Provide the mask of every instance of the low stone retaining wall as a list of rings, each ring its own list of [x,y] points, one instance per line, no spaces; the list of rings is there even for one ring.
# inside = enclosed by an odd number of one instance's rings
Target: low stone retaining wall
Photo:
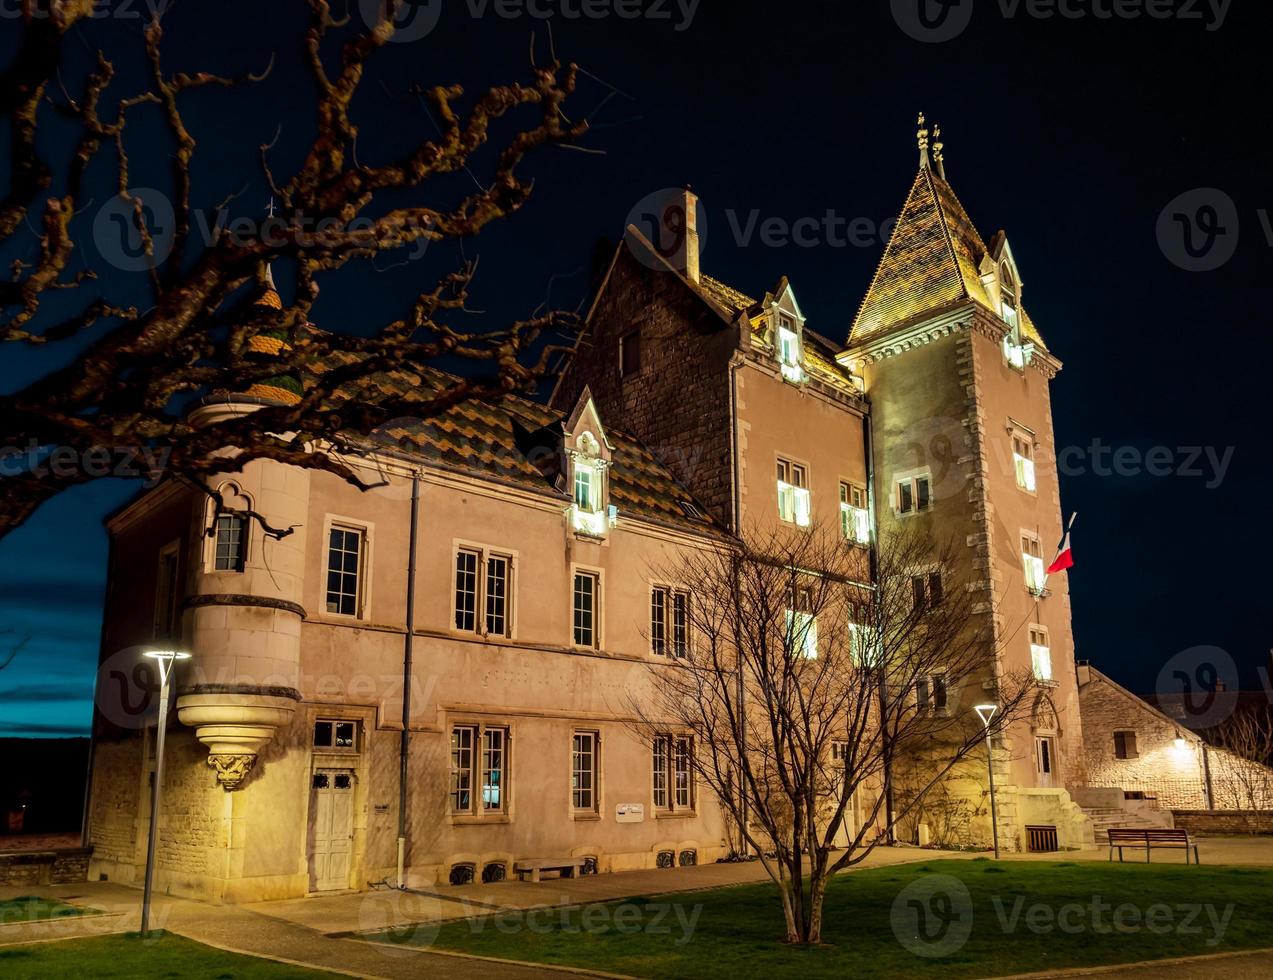
[[[0,852],[0,885],[16,886],[73,883],[87,881],[88,862],[92,852],[92,847],[49,851]]]
[[[1213,834],[1226,835],[1273,834],[1273,811],[1252,811],[1230,810],[1200,811],[1196,810],[1172,810],[1176,827],[1186,829],[1194,834],[1201,835]]]

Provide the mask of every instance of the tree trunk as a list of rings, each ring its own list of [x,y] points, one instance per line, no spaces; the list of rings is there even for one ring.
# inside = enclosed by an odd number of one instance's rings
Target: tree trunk
[[[827,879],[824,874],[814,874],[811,881],[809,907],[809,926],[806,941],[810,944],[819,944],[822,940],[821,936],[824,902]]]

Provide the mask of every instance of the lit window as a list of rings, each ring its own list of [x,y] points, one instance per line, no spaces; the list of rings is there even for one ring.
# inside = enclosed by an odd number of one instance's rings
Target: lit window
[[[599,601],[599,578],[595,572],[579,571],[574,574],[572,611],[573,623],[572,627],[574,644],[578,646],[591,647],[597,646],[597,625]]]
[[[598,763],[598,745],[599,737],[596,732],[575,732],[572,741],[572,805],[575,810],[595,811],[597,807]]]
[[[330,528],[327,571],[326,610],[330,613],[353,616],[361,616],[361,568],[365,537],[364,531],[358,528],[334,526]]]
[[[1032,492],[1036,490],[1034,451],[1033,441],[1030,436],[1019,431],[1014,431],[1012,437],[1013,459],[1016,483],[1019,488]]]
[[[1027,588],[1034,593],[1040,593],[1044,590],[1046,575],[1041,542],[1037,536],[1023,532],[1021,538],[1022,556]]]
[[[932,506],[931,483],[929,475],[925,473],[899,479],[896,484],[895,506],[899,515],[924,511]]]
[[[1032,625],[1029,630],[1032,667],[1034,676],[1039,681],[1052,681],[1052,669],[1048,631],[1040,626]]]
[[[357,751],[356,739],[357,723],[353,721],[344,721],[332,719],[320,719],[315,722],[313,737],[313,746],[317,749],[344,751]]]
[[[1133,759],[1138,758],[1136,735],[1134,731],[1115,731],[1114,736],[1114,745],[1115,759]]]
[[[1001,306],[1003,319],[1012,330],[1014,337],[1019,327],[1019,293],[1015,279],[1008,265],[1004,263],[1001,268],[1000,277]]]
[[[866,625],[850,620],[849,625],[849,649],[851,661],[857,667],[878,667],[881,657],[880,639],[877,631]]]
[[[651,651],[657,655],[672,655],[679,658],[686,657],[688,650],[688,629],[689,595],[685,591],[656,586],[651,591]]]
[[[781,520],[803,527],[810,526],[811,520],[810,495],[807,472],[804,466],[782,459],[777,460],[777,490],[779,515]]]
[[[818,655],[817,626],[814,614],[808,611],[812,605],[812,594],[808,588],[797,588],[795,599],[795,609],[789,608],[785,611],[785,626],[787,647],[793,655],[798,654],[807,659],[816,659]]]
[[[608,522],[604,496],[603,479],[604,463],[599,457],[600,445],[590,433],[584,433],[579,440],[579,453],[574,455],[572,463],[573,473],[573,522],[576,530],[599,537],[604,535],[608,527]]]
[[[862,488],[841,481],[840,486],[840,512],[842,533],[845,539],[860,544],[868,543],[870,535],[870,522],[869,513],[866,507],[866,491]]]
[[[508,785],[508,757],[509,735],[507,728],[497,727],[486,728],[475,725],[453,726],[451,733],[451,808],[454,813],[476,815],[484,813],[502,813],[506,810]],[[474,794],[474,785],[480,785],[480,794]]]
[[[214,569],[220,571],[226,570],[240,572],[244,569],[245,521],[240,515],[223,514],[217,517],[215,528],[215,542]]]
[[[795,325],[791,319],[779,314],[777,330],[777,350],[783,378],[795,382],[803,381],[805,376],[803,368],[799,335]]]

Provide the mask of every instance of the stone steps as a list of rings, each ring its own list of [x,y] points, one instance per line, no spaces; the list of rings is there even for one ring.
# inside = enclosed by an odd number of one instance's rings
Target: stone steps
[[[1147,829],[1173,826],[1171,815],[1145,808],[1082,807],[1091,824],[1098,844],[1108,842],[1108,831],[1111,827],[1118,828]]]

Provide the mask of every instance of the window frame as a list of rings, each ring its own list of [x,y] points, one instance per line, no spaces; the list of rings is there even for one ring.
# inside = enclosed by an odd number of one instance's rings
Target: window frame
[[[180,606],[182,592],[181,559],[181,542],[178,537],[161,546],[156,554],[156,575],[152,622],[152,639],[180,641]]]
[[[1045,589],[1047,576],[1043,550],[1042,540],[1037,532],[1022,528],[1020,532],[1020,541],[1019,545],[1025,586],[1031,595],[1041,596]],[[1037,547],[1037,555],[1027,549],[1028,543]],[[1031,582],[1037,576],[1037,585]]]
[[[1128,761],[1140,758],[1137,741],[1137,732],[1133,729],[1118,729],[1113,732],[1114,758],[1119,761]]]
[[[329,514],[325,516],[322,543],[324,557],[322,589],[322,607],[324,616],[344,621],[367,621],[370,615],[372,582],[371,570],[374,566],[372,559],[374,524],[342,515]],[[347,532],[351,531],[360,534],[360,556],[357,568],[357,584],[358,594],[355,614],[328,610],[328,583],[331,570],[331,532],[338,529]]]
[[[657,732],[650,743],[651,755],[651,798],[653,812],[662,815],[692,815],[696,813],[697,795],[697,783],[694,764],[695,752],[693,736],[685,733]],[[662,789],[659,781],[660,771],[664,778]],[[660,793],[664,796],[664,801],[660,804]],[[686,768],[680,768],[683,760]],[[660,770],[660,760],[664,767]]]
[[[324,754],[356,754],[360,753],[361,737],[359,720],[355,718],[319,715],[313,718],[311,726],[311,748],[313,752]],[[337,728],[343,725],[352,725],[352,744],[347,746],[337,745]],[[320,743],[318,739],[317,726],[328,723],[331,727],[330,741],[326,743]]]
[[[601,736],[597,729],[574,729],[571,734],[570,774],[571,810],[576,815],[586,815],[599,814],[601,810],[600,776],[601,770],[600,762]],[[580,803],[581,790],[578,784],[578,775],[587,772],[591,784],[587,791],[589,795],[589,802]],[[580,767],[581,752],[578,743],[580,739],[587,740],[589,747],[587,751],[589,761],[587,770]]]
[[[891,504],[895,517],[907,517],[929,512],[934,509],[936,501],[930,467],[896,473],[892,485]],[[921,484],[925,490],[921,495]],[[921,506],[921,496],[925,501]]]
[[[619,338],[619,372],[621,380],[625,380],[640,375],[642,368],[642,338],[640,329],[636,328],[621,334]],[[628,361],[629,353],[635,349],[635,366],[629,366]]]
[[[775,458],[775,471],[778,515],[781,522],[808,529],[812,526],[812,498],[809,465],[778,454]],[[784,506],[784,500],[790,500],[790,508]],[[803,515],[801,509],[801,502],[803,502]]]
[[[804,346],[801,325],[796,317],[781,310],[775,312],[773,323],[773,349],[783,380],[795,384],[800,384],[808,378],[804,367]],[[786,354],[789,347],[790,357]]]
[[[842,537],[853,545],[868,546],[871,539],[871,518],[869,506],[869,497],[865,487],[850,480],[839,480],[840,506],[840,527]]]
[[[950,694],[948,682],[944,673],[939,671],[916,678],[915,687],[915,704],[917,713],[931,715],[935,717],[949,717],[950,701]]]
[[[448,812],[450,817],[473,820],[490,819],[507,819],[511,813],[512,767],[512,727],[506,724],[496,724],[467,720],[456,720],[449,725],[448,738],[449,793]],[[490,767],[489,734],[498,735],[500,757],[498,770]],[[469,745],[458,750],[466,753],[467,765],[456,763],[457,748],[456,735],[460,732],[470,733]],[[459,807],[457,799],[460,792],[460,776],[465,777],[469,802],[467,808]],[[492,785],[497,786],[499,804],[495,806],[487,806],[487,788]],[[489,774],[498,771],[499,775],[498,783],[489,783]]]
[[[688,589],[662,582],[652,582],[649,589],[650,607],[649,653],[654,656],[668,657],[672,659],[687,659],[691,649],[690,605],[692,598]],[[659,597],[662,597],[662,622],[657,624],[655,615]],[[678,624],[678,602],[680,607]]]
[[[451,590],[451,632],[468,636],[479,636],[486,639],[511,640],[515,638],[517,609],[516,592],[520,553],[513,549],[501,548],[467,540],[456,539],[452,541]],[[459,621],[459,588],[460,580],[459,559],[461,554],[469,554],[475,557],[473,612],[473,627],[462,626]],[[490,607],[491,593],[490,571],[493,562],[503,562],[505,566],[503,608],[504,630],[500,631],[491,629],[492,612]]]
[[[1007,426],[1010,449],[1012,457],[1014,481],[1018,489],[1030,494],[1037,494],[1037,467],[1035,454],[1038,444],[1034,431],[1010,419]],[[1018,452],[1018,443],[1025,449],[1028,455],[1023,455]]]
[[[603,618],[602,613],[604,585],[604,570],[587,566],[571,564],[569,611],[570,644],[573,648],[598,650],[603,649]],[[578,641],[576,617],[577,582],[580,576],[586,576],[593,581],[592,602],[592,641],[588,643]]]
[[[1036,623],[1030,623],[1027,629],[1028,639],[1030,647],[1032,673],[1036,681],[1044,683],[1054,683],[1055,679],[1052,668],[1050,637],[1050,632],[1047,627]],[[1046,665],[1046,671],[1041,673],[1039,669],[1040,657],[1039,650],[1042,650],[1042,657]],[[1036,637],[1041,637],[1043,643],[1036,643]]]

